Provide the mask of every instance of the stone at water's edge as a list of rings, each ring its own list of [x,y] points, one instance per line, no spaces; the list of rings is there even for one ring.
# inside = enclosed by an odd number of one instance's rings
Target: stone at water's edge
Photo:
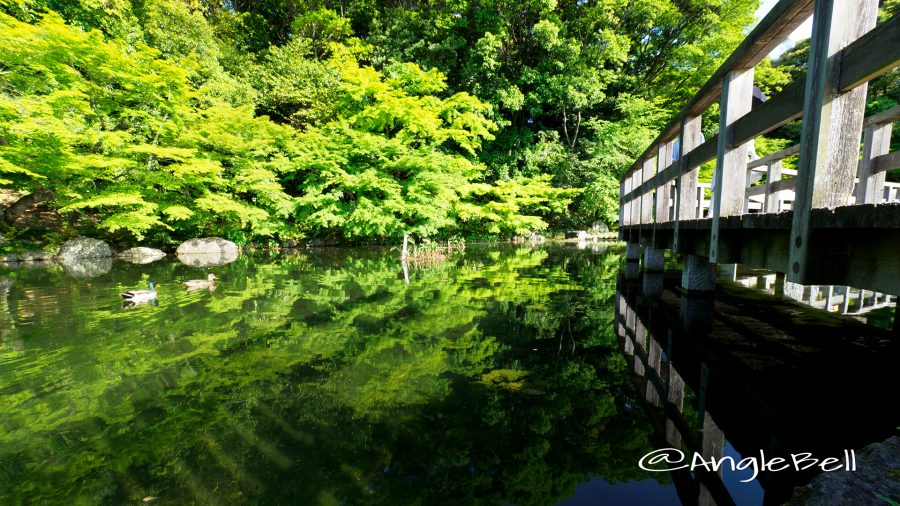
[[[235,243],[221,238],[212,237],[210,238],[202,238],[189,240],[182,243],[176,250],[176,255],[181,262],[187,265],[203,267],[227,264],[236,260],[238,253],[238,249]]]
[[[105,242],[95,239],[84,237],[78,237],[64,243],[60,248],[57,258],[63,263],[86,258],[107,258],[112,256],[112,252],[109,246]]]
[[[134,247],[121,252],[117,255],[118,258],[136,264],[149,264],[166,256],[166,253],[157,249],[145,247]]]
[[[791,499],[785,506],[828,506],[837,504],[850,506],[863,505],[890,504],[877,496],[900,502],[900,437],[893,436],[883,442],[871,444],[856,452],[857,470],[852,472],[840,471],[822,473],[805,486],[796,488]]]

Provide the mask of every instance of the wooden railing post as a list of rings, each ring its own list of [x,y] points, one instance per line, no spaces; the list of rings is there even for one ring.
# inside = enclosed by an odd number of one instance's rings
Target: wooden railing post
[[[698,186],[696,189],[696,201],[697,205],[696,212],[696,218],[704,218],[704,213],[703,215],[705,200],[705,187]]]
[[[653,190],[648,190],[640,196],[641,208],[640,220],[641,225],[652,224],[653,216]],[[656,164],[656,158],[652,157],[645,160],[642,165],[640,181],[639,185],[647,182],[655,176]]]
[[[656,198],[655,223],[670,221],[671,193],[672,182],[667,182],[656,188]],[[673,142],[666,141],[660,144],[658,148],[657,163],[657,173],[661,172],[669,166],[672,162]]]
[[[864,132],[862,158],[859,163],[858,176],[859,180],[857,185],[856,204],[867,203],[880,203],[882,199],[882,190],[885,180],[885,172],[876,170],[876,157],[889,153],[891,140],[892,126],[891,121],[884,124],[874,124],[866,126]]]
[[[782,160],[771,161],[767,166],[766,185],[763,208],[765,213],[772,213],[780,211],[780,200],[778,196],[778,192],[773,191],[773,183],[781,180],[782,174]]]
[[[875,26],[879,0],[816,0],[806,83],[800,148],[790,244],[788,280],[799,283],[805,282],[808,262],[811,208],[833,208],[847,203],[851,192],[859,154],[859,137],[861,133],[867,85],[863,84],[842,94],[836,86],[840,81],[841,62],[836,57],[842,49]]]
[[[699,171],[699,167],[689,168],[686,155],[701,143],[702,136],[701,132],[702,116],[683,118],[679,134],[679,176],[677,180],[675,211],[674,251],[678,253],[684,253],[679,237],[679,221],[697,218],[697,204],[696,193]]]
[[[720,107],[720,121],[717,154],[717,165],[714,175],[712,202],[712,226],[710,246],[710,262],[717,262],[720,217],[742,215],[744,208],[745,187],[747,178],[748,144],[733,146],[733,125],[739,118],[750,111],[752,102],[754,68],[732,70],[724,76]]]
[[[631,206],[631,225],[639,225],[640,223],[641,202],[639,196],[632,197]],[[642,177],[642,169],[636,169],[630,174],[632,192],[640,186]]]

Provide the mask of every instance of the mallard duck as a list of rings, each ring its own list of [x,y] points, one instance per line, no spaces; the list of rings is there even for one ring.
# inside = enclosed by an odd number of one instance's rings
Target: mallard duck
[[[139,304],[149,302],[157,298],[156,284],[152,280],[149,284],[149,290],[131,290],[120,294],[124,301],[134,304]]]
[[[210,273],[206,280],[190,280],[183,282],[183,283],[188,291],[203,289],[214,289],[216,277],[214,274]]]

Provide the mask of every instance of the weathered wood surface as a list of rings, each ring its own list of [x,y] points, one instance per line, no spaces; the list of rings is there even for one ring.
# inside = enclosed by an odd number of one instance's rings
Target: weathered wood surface
[[[713,182],[712,216],[713,220],[711,244],[709,255],[711,261],[716,262],[718,232],[720,217],[739,215],[743,213],[748,159],[748,145],[735,143],[733,137],[735,122],[751,110],[752,103],[754,70],[750,69],[731,70],[725,77],[720,108],[720,122],[717,149],[717,168],[714,173]]]
[[[648,191],[641,196],[640,203],[641,208],[640,215],[640,223],[645,226],[652,224],[653,214],[653,192]],[[655,157],[645,161],[641,173],[641,183],[645,184],[655,176],[656,168],[656,161]]]
[[[842,52],[840,60],[841,66],[838,87],[841,91],[847,91],[867,82],[887,72],[900,64],[900,17],[894,16],[861,37]],[[838,0],[842,3],[850,3],[850,0]]]
[[[864,127],[867,127],[880,124],[889,123],[900,120],[900,106],[896,106],[888,110],[871,116],[864,120]]]
[[[734,123],[732,136],[735,143],[744,143],[758,136],[769,132],[791,121],[800,117],[803,111],[803,100],[805,88],[805,74],[797,77],[795,81],[786,87],[777,95],[758,105],[751,111]]]
[[[810,264],[809,233],[810,210],[816,208],[833,208],[848,203],[856,170],[867,86],[863,84],[843,93],[834,85],[839,81],[840,71],[839,59],[834,57],[845,47],[875,26],[878,6],[877,0],[816,0],[807,77],[795,199],[792,207],[793,219],[789,269],[786,276],[789,281],[804,283],[807,277],[806,271]]]
[[[781,183],[782,173],[782,163],[781,159],[776,159],[769,162],[767,166],[767,181],[765,187],[764,212],[770,213],[780,211],[779,200],[777,197],[779,190],[775,188],[777,183]]]
[[[680,135],[680,152],[677,167],[679,173],[676,187],[677,195],[677,201],[675,205],[675,219],[676,227],[675,231],[674,248],[678,252],[678,232],[677,223],[682,220],[697,218],[697,199],[695,191],[698,182],[699,168],[690,166],[687,154],[695,151],[702,137],[701,127],[702,123],[702,116],[696,116],[683,119]]]
[[[779,161],[790,156],[797,154],[799,151],[799,144],[788,147],[781,151],[771,154],[748,163],[747,168],[752,169],[756,167],[766,166],[775,161]]]
[[[873,161],[874,163],[873,171],[877,173],[882,173],[888,170],[892,170],[896,168],[900,168],[900,151],[875,157]]]
[[[654,217],[654,222],[663,222],[671,220],[675,217],[670,215],[670,210],[672,203],[671,193],[674,185],[670,180],[660,180],[660,174],[664,172],[671,162],[673,158],[673,151],[674,147],[673,142],[664,142],[658,147],[657,162],[657,172],[653,185],[656,189],[656,207]]]
[[[881,190],[885,181],[884,171],[888,170],[891,160],[882,158],[883,155],[891,156],[889,153],[891,136],[892,123],[874,124],[865,128],[863,151],[858,167],[859,182],[856,191],[856,203],[879,203],[881,199]],[[882,163],[885,159],[888,163]],[[900,152],[894,154],[900,155]]]

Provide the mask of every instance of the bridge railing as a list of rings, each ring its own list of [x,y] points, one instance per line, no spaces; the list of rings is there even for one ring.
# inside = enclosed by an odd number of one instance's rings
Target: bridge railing
[[[755,212],[772,213],[792,210],[789,259],[784,268],[790,281],[805,282],[812,209],[897,200],[899,190],[884,181],[885,171],[900,166],[900,153],[889,153],[891,125],[900,115],[897,108],[863,120],[867,83],[900,64],[900,15],[876,25],[879,0],[780,0],[677,116],[669,123],[620,180],[620,230],[625,241],[648,243],[647,231],[665,223],[675,230],[671,248],[681,254],[680,232],[687,221],[709,217],[709,262],[718,262],[719,227],[724,218]],[[754,67],[812,15],[813,27],[807,73],[765,102],[752,107]],[[802,116],[801,144],[752,162],[748,158],[752,140]],[[704,141],[700,133],[702,114],[717,100],[719,104],[719,133]],[[704,202],[706,193],[698,179],[700,165],[716,159],[712,195],[708,205]],[[765,170],[765,184],[748,187],[748,172]],[[799,154],[796,173],[781,167],[781,159]],[[678,138],[679,153],[673,152]]]

